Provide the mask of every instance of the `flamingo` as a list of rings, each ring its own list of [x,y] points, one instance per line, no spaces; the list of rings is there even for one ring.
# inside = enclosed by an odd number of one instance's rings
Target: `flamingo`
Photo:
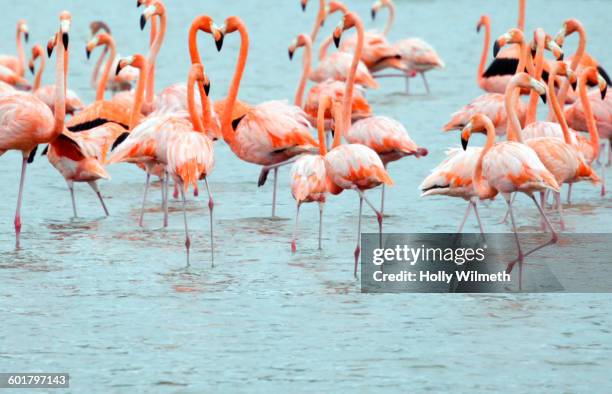
[[[337,12],[341,12],[343,15],[350,11],[348,9],[343,3],[334,0],[330,0],[326,7],[326,18],[327,18]],[[323,42],[320,47],[318,53],[318,60],[320,61],[324,59],[327,55],[327,51],[333,42],[333,36],[329,35]]]
[[[32,91],[35,95],[49,106],[52,111],[54,110],[55,94],[55,85],[46,85],[41,87],[41,79],[45,69],[46,62],[42,47],[37,44],[32,47],[32,55],[28,63],[32,73],[35,73],[34,81],[32,87]],[[66,113],[71,115],[85,107],[84,104],[75,92],[70,89],[66,89]],[[38,70],[35,70],[35,60],[40,59]]]
[[[255,164],[263,166],[258,186],[264,185],[269,170],[274,170],[274,181],[272,211],[272,217],[276,214],[277,173],[279,168],[296,160],[299,155],[312,152],[318,149],[318,144],[309,131],[310,125],[303,110],[298,107],[282,101],[269,101],[254,106],[242,117],[232,121],[232,116],[241,81],[246,64],[249,47],[249,36],[245,25],[239,17],[233,16],[226,19],[224,26],[220,31],[214,26],[210,29],[220,50],[224,35],[239,32],[241,39],[239,58],[229,91],[225,103],[221,122],[223,139],[240,159]]]
[[[317,35],[326,18],[327,14],[326,8],[327,8],[326,4],[326,0],[319,0],[319,6],[316,19],[315,20],[312,31],[310,35],[310,38],[313,43],[316,42]],[[301,0],[302,11],[306,11],[308,0]]]
[[[14,223],[16,236],[16,248],[20,248],[20,236],[22,224],[21,219],[21,210],[26,171],[28,161],[33,158],[37,145],[49,143],[58,139],[70,141],[69,137],[62,134],[64,130],[65,104],[65,97],[64,90],[65,84],[64,63],[64,52],[68,45],[71,16],[66,10],[60,14],[60,22],[59,33],[63,39],[58,52],[56,68],[56,101],[55,106],[58,110],[53,114],[47,105],[34,95],[20,92],[5,94],[0,96],[0,155],[10,150],[17,150],[22,152],[22,165],[17,205]]]
[[[330,79],[315,85],[310,89],[304,104],[304,93],[309,73],[311,68],[312,50],[312,43],[310,37],[304,34],[300,34],[294,41],[289,48],[289,58],[292,59],[296,50],[301,47],[304,47],[303,64],[303,70],[294,101],[295,105],[303,108],[311,124],[316,124],[320,98],[328,96],[340,101],[344,92],[344,85],[342,82]],[[369,104],[363,95],[362,90],[356,89],[353,94],[352,103],[351,116],[354,121],[368,117],[372,115],[371,109]],[[331,126],[331,112],[329,108],[325,114],[326,126],[327,131]]]
[[[29,38],[29,30],[26,21],[21,19],[17,23],[16,36],[17,57],[13,55],[0,55],[0,65],[11,71],[18,76],[23,78],[25,75],[25,53],[22,41],[22,35],[27,43]]]
[[[380,158],[374,150],[362,144],[341,145],[341,136],[346,135],[351,126],[351,119],[350,115],[352,91],[354,89],[356,73],[364,43],[364,30],[362,21],[355,13],[346,13],[332,34],[337,47],[340,42],[343,32],[354,27],[357,31],[357,43],[353,57],[350,72],[347,78],[342,106],[336,105],[335,111],[336,130],[332,147],[325,157],[325,161],[328,178],[328,189],[330,193],[336,195],[345,190],[355,190],[360,198],[357,245],[354,254],[355,260],[354,275],[357,276],[357,267],[361,250],[360,246],[361,238],[361,218],[364,199],[376,215],[379,225],[379,237],[382,244],[382,234],[383,216],[365,196],[364,191],[380,186],[381,184],[392,185],[393,183]]]
[[[147,169],[147,181],[143,203],[146,197],[151,168],[160,164],[175,180],[179,186],[185,208],[185,193],[189,185],[196,187],[199,179],[206,176],[212,169],[214,162],[212,150],[212,142],[203,132],[203,126],[195,108],[193,86],[196,82],[204,84],[203,88],[206,93],[209,88],[208,79],[204,77],[202,65],[192,65],[187,86],[190,92],[188,96],[191,122],[181,115],[169,114],[149,116],[133,130],[125,141],[118,146],[109,159],[109,163],[129,162],[136,163],[144,163]],[[120,60],[119,65],[121,67],[134,62],[146,64],[146,61],[142,55],[135,55],[131,58]],[[185,210],[184,211],[187,257],[189,263],[190,239]],[[212,223],[213,201],[207,181],[206,184],[209,195],[209,208],[211,216],[211,252],[212,250]],[[167,202],[164,198],[164,226],[167,222]],[[200,136],[181,136],[178,134],[191,134],[195,130]]]
[[[421,38],[406,38],[392,44],[392,47],[401,55],[401,61],[406,65],[406,70],[401,76],[406,77],[406,89],[408,94],[408,79],[418,73],[422,78],[428,94],[430,92],[425,73],[434,69],[446,67],[444,63],[433,47]],[[388,8],[389,16],[386,25],[382,33],[383,36],[387,37],[393,25],[395,18],[395,5],[392,0],[377,0],[373,5],[371,9],[372,20],[374,20],[379,10],[383,7]]]
[[[299,212],[300,208],[303,203],[317,202],[319,206],[319,230],[318,249],[322,250],[322,226],[324,205],[326,201],[327,187],[325,161],[325,157],[327,153],[327,146],[325,134],[325,114],[331,110],[332,104],[332,99],[328,96],[322,96],[319,101],[319,107],[317,113],[317,125],[319,145],[319,155],[305,155],[300,157],[293,165],[291,171],[291,189],[292,195],[297,202],[295,227],[291,246],[292,252],[295,253],[297,249],[296,243],[298,230]]]
[[[507,272],[511,271],[516,261],[519,263],[519,287],[522,282],[522,270],[524,258],[538,250],[557,242],[558,236],[540,205],[539,205],[533,193],[549,190],[559,192],[559,186],[553,175],[546,168],[532,149],[521,143],[510,141],[495,142],[496,137],[494,127],[491,121],[483,115],[478,114],[473,116],[471,120],[461,132],[461,140],[464,151],[468,146],[469,140],[473,132],[485,128],[487,132],[487,141],[479,156],[473,175],[474,188],[480,198],[492,198],[500,192],[508,205],[518,253],[517,259],[509,264]],[[524,253],[520,244],[512,207],[511,193],[525,193],[533,201],[551,233],[551,239],[528,252]],[[514,78],[519,77],[521,81],[542,88],[535,79],[530,81],[527,74],[517,74]]]
[[[102,54],[99,57],[96,63],[92,72],[91,81],[91,85],[94,90],[96,90],[98,85],[98,77],[104,61],[104,59],[108,53],[108,47],[104,47]],[[91,38],[95,37],[99,31],[103,31],[111,35],[111,30],[109,26],[105,22],[101,21],[92,21],[90,25]]]

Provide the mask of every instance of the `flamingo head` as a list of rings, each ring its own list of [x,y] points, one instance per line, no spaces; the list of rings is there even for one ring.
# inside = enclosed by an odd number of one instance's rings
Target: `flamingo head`
[[[567,77],[571,85],[573,90],[576,91],[577,87],[577,77],[575,73],[569,66],[566,62],[561,61],[557,61],[553,66],[556,75]]]
[[[32,47],[31,52],[31,57],[28,63],[28,67],[32,74],[36,73],[35,72],[35,67],[34,63],[37,59],[43,55],[43,49],[41,45],[37,44]]]
[[[220,28],[216,28],[214,33],[215,41],[218,51],[222,50],[223,41],[225,35],[233,33],[240,30],[245,31],[245,26],[243,21],[239,17],[235,16],[230,16],[225,20],[225,24]]]
[[[564,54],[562,49],[553,38],[553,37],[547,34],[545,36],[545,48],[551,52],[555,58],[556,60],[561,61],[564,59]]]
[[[607,88],[608,86],[606,81],[598,71],[596,67],[591,66],[584,69],[581,74],[581,77],[586,79],[586,82],[593,84],[597,84],[599,88],[601,95],[601,99],[604,100],[606,96],[607,92]]]
[[[496,40],[494,44],[493,54],[495,58],[498,54],[501,48],[508,44],[519,44],[524,42],[524,37],[523,33],[520,29],[516,28],[512,28],[505,33]]]
[[[326,7],[325,12],[326,10],[326,15],[328,16],[337,12],[341,12],[345,15],[348,11],[349,12],[347,7],[342,3],[338,1],[332,0],[331,0]]]
[[[223,43],[223,34],[220,28],[216,25],[211,17],[207,15],[202,15],[197,17],[192,24],[192,29],[195,28],[199,30],[212,35],[215,41],[216,46],[219,51],[221,50]]]
[[[294,39],[292,43],[289,47],[288,50],[289,59],[292,60],[294,53],[297,49],[298,48],[306,46],[310,46],[312,45],[311,41],[310,36],[307,35],[302,33],[298,35],[296,39]]]
[[[55,46],[56,44],[56,37],[54,34],[47,42],[47,53],[48,57],[51,57],[52,54]]]
[[[18,21],[17,26],[17,30],[18,34],[23,34],[24,36],[25,42],[27,43],[29,39],[29,29],[25,20],[22,19]]]
[[[335,46],[338,48],[340,44],[341,37],[343,32],[355,26],[358,20],[358,16],[351,12],[347,12],[343,17],[335,29],[333,33],[333,38]]]
[[[204,70],[204,66],[200,63],[195,63],[191,65],[190,74],[190,79],[192,78],[198,83],[202,84],[204,91],[207,96],[209,95],[210,87],[210,81]]]
[[[110,28],[105,22],[97,20],[90,23],[90,27],[91,35],[94,36],[101,30],[109,34],[111,34],[111,30]]]
[[[67,11],[62,11],[59,18],[60,20],[60,28],[59,32],[61,35],[61,39],[65,50],[68,50],[69,38],[69,33],[72,19],[71,14]]]
[[[165,15],[166,10],[164,5],[160,0],[156,0],[151,2],[147,2],[147,6],[143,11],[141,15],[140,22],[140,26],[141,30],[143,30],[147,22],[151,17],[156,16],[160,16]]]
[[[305,12],[307,7],[308,0],[300,0],[301,9]]]
[[[467,149],[470,137],[475,132],[480,132],[492,130],[492,132],[495,128],[490,118],[480,112],[471,116],[470,120],[462,130],[461,133],[461,139],[462,147],[465,151]]]
[[[146,69],[147,63],[146,59],[143,55],[139,54],[134,55],[119,59],[117,63],[117,67],[115,71],[115,75],[119,74],[124,67],[131,66],[140,69],[141,76],[144,69]]]
[[[488,15],[482,15],[480,18],[476,29],[477,33],[479,33],[482,27],[485,26],[490,26],[490,19]]]
[[[86,53],[87,59],[89,59],[92,51],[93,51],[93,49],[99,46],[111,44],[112,38],[109,34],[105,33],[99,33],[99,34],[92,38],[87,44],[86,49]]]

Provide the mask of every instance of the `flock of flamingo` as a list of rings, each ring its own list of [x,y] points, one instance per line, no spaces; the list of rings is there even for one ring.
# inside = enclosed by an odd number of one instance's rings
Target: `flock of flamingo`
[[[178,82],[155,94],[156,60],[164,42],[167,26],[166,8],[162,0],[137,0],[138,7],[142,7],[140,29],[150,26],[149,53],[120,58],[110,28],[102,21],[91,22],[92,37],[86,45],[87,58],[100,46],[102,50],[91,77],[96,100],[87,106],[68,88],[70,15],[66,10],[59,15],[59,28],[45,46],[33,45],[28,67],[35,74],[32,85],[25,78],[25,54],[21,37],[28,39],[28,27],[24,20],[17,22],[17,56],[0,55],[0,155],[9,150],[22,151],[22,166],[15,220],[16,248],[20,247],[21,211],[26,171],[41,144],[49,161],[66,180],[71,196],[74,217],[77,213],[73,183],[87,182],[99,199],[105,214],[109,213],[96,181],[109,178],[106,166],[117,163],[134,163],[147,173],[138,225],[143,226],[144,208],[152,175],[161,180],[163,225],[168,226],[169,180],[174,180],[174,197],[182,199],[188,264],[191,244],[185,203],[190,186],[197,197],[199,181],[203,181],[209,198],[211,261],[214,265],[214,202],[208,178],[214,167],[214,144],[224,141],[239,159],[262,167],[258,186],[264,185],[271,170],[274,176],[272,216],[276,213],[278,169],[291,164],[291,191],[296,203],[296,220],[290,249],[296,253],[299,213],[302,203],[318,202],[320,211],[318,244],[321,249],[323,210],[327,197],[348,190],[358,194],[359,206],[354,272],[356,276],[361,247],[361,221],[364,201],[375,214],[382,234],[385,187],[393,184],[386,165],[408,156],[423,157],[429,152],[415,143],[401,123],[387,116],[375,115],[365,96],[366,89],[378,88],[377,78],[405,78],[407,93],[409,79],[420,75],[429,93],[425,72],[445,66],[435,50],[419,37],[390,42],[387,36],[393,25],[396,8],[391,0],[377,0],[370,10],[373,20],[384,7],[389,13],[384,31],[365,31],[362,19],[339,1],[321,0],[311,34],[299,34],[289,47],[290,60],[301,47],[303,51],[302,73],[293,104],[278,99],[255,105],[238,100],[249,51],[249,34],[244,21],[233,15],[218,26],[207,14],[195,17],[188,34],[191,65],[184,82]],[[476,203],[502,194],[507,204],[519,254],[508,269],[518,262],[521,269],[525,257],[558,239],[546,212],[547,192],[552,191],[563,228],[561,184],[571,185],[578,181],[602,182],[601,195],[605,195],[605,184],[591,166],[599,159],[600,141],[612,140],[612,101],[605,94],[609,79],[602,67],[586,51],[586,32],[580,21],[569,19],[554,38],[538,27],[529,43],[524,31],[525,0],[519,0],[519,24],[494,41],[494,61],[485,69],[490,43],[490,20],[483,15],[477,29],[485,28],[485,42],[477,77],[478,85],[487,92],[454,114],[444,130],[461,130],[462,149],[450,149],[445,160],[421,183],[422,196],[441,195],[464,198],[468,203],[466,214],[457,232],[461,232],[472,208],[484,233]],[[211,35],[219,52],[227,35],[238,33],[240,45],[237,63],[226,98],[213,102],[209,97],[210,84],[198,49],[197,36],[200,31]],[[523,253],[515,225],[512,194],[526,193],[533,201],[552,236],[551,241]],[[317,66],[313,67],[313,46],[326,18],[335,13],[343,14],[340,22],[320,47]],[[55,55],[55,85],[40,86],[46,58]],[[564,38],[577,32],[581,41],[575,54],[563,62]],[[485,132],[488,140],[483,148],[467,147],[471,133]],[[535,120],[540,95],[551,109],[547,122]],[[364,192],[381,186],[381,206],[376,206]],[[531,96],[527,107],[520,100],[521,93]],[[496,137],[506,134],[508,141],[496,142]],[[552,52],[554,60],[545,59],[545,51]],[[339,51],[328,50],[333,42]],[[540,203],[533,194],[540,192]],[[301,0],[303,10],[308,0]]]

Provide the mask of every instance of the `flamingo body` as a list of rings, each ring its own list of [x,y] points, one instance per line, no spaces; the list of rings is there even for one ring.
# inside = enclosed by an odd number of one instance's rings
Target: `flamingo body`
[[[507,117],[504,100],[504,94],[496,93],[487,93],[477,97],[468,104],[456,112],[451,115],[451,119],[448,123],[444,125],[443,130],[448,131],[455,129],[461,129],[467,124],[472,116],[478,113],[484,114],[493,122],[495,129],[496,135],[502,135],[506,133]],[[524,123],[527,108],[526,105],[519,100],[517,110],[520,121]]]

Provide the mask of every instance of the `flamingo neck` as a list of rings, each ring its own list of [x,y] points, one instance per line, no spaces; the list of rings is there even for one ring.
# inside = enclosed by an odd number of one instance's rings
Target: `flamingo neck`
[[[482,172],[483,160],[485,156],[494,145],[496,140],[495,130],[491,122],[486,122],[485,126],[487,137],[487,141],[481,152],[475,167],[474,170],[473,177],[474,187],[478,195],[483,196],[488,194],[488,191],[484,183]]]
[[[301,108],[303,104],[303,98],[306,85],[311,70],[312,54],[312,44],[310,40],[306,38],[306,42],[304,46],[303,65],[303,70],[302,74],[295,97],[295,105]]]
[[[559,124],[562,130],[565,143],[571,146],[571,138],[569,130],[568,125],[557,97],[555,93],[555,86],[554,82],[557,76],[556,67],[553,67],[549,76],[548,85],[548,92],[549,100],[552,112],[556,115]]]
[[[66,93],[66,77],[67,65],[65,62],[67,58],[64,46],[60,41],[57,46],[56,59],[55,91],[54,108],[54,135],[59,136],[64,130],[64,121],[66,113],[66,101],[65,97]]]
[[[188,77],[187,88],[187,105],[191,120],[195,131],[202,132],[204,131],[203,125],[201,120],[198,115],[196,108],[195,99],[195,91],[194,84],[196,83],[195,72],[190,72]]]
[[[232,129],[231,118],[238,94],[241,82],[244,72],[248,55],[249,47],[249,37],[246,28],[242,22],[238,22],[238,29],[241,38],[241,42],[238,61],[235,70],[234,74],[226,100],[226,104],[224,110],[222,118],[222,134],[225,141],[227,143],[231,146],[233,146],[236,140],[234,130]]]
[[[148,65],[146,63],[139,68],[139,75],[136,88],[132,110],[130,114],[129,129],[130,131],[134,129],[138,123],[139,117],[142,109],[145,91],[145,87],[147,79],[148,69]]]
[[[327,153],[327,146],[325,132],[325,112],[329,109],[330,105],[330,100],[324,100],[320,100],[317,115],[317,128],[320,153],[321,156],[325,156]]]
[[[41,79],[46,66],[46,62],[44,53],[39,56],[40,61],[39,64],[39,68],[35,75],[32,91],[37,91],[40,87],[41,83]]]
[[[201,58],[197,44],[197,36],[200,26],[199,20],[195,20],[191,26],[188,35],[188,43],[190,58],[192,64],[202,64]],[[202,110],[204,125],[206,127],[212,127],[212,114],[210,108],[210,98],[206,95],[202,84],[197,84],[201,99]]]
[[[589,159],[592,161],[599,157],[599,151],[600,147],[598,130],[592,109],[591,103],[588,96],[587,83],[587,76],[584,71],[579,78],[579,89],[580,97],[584,110],[589,136],[589,141],[593,151],[593,156]]]
[[[363,49],[364,43],[364,29],[361,20],[357,18],[355,21],[355,27],[357,31],[357,42],[349,74],[346,81],[344,97],[343,124],[343,133],[347,133],[351,126],[351,112],[353,95],[357,70]]]
[[[536,33],[536,45],[537,45],[535,62],[536,64],[535,69],[535,73],[533,77],[538,80],[541,80],[543,70],[544,60],[544,55],[545,35],[544,31],[538,28],[538,30]],[[536,119],[538,102],[539,96],[536,91],[532,90],[530,94],[530,98],[527,112],[525,121],[525,125],[533,123]]]
[[[151,46],[148,62],[148,77],[145,101],[146,105],[151,108],[153,107],[155,95],[155,80],[154,76],[157,57],[158,55],[165,37],[167,25],[167,19],[165,11],[159,14],[159,23],[160,25],[154,40]]]
[[[313,29],[310,35],[311,41],[314,42],[316,41],[316,38],[323,22],[324,22],[325,18],[325,6],[326,8],[325,0],[320,0],[319,3],[319,8],[317,16],[314,24]]]
[[[582,25],[578,24],[576,31],[579,35],[579,43],[576,51],[573,57],[571,62],[570,67],[572,71],[576,71],[583,56],[585,52],[586,44],[586,33]],[[569,88],[569,81],[565,80],[561,86],[561,88],[558,94],[560,103],[565,103],[567,95]]]
[[[327,55],[327,52],[329,48],[333,41],[333,37],[329,36],[321,45],[319,49],[318,58],[319,61],[323,60]]]
[[[152,51],[155,40],[158,34],[158,19],[154,18],[151,18],[151,24],[149,44],[150,51]],[[147,77],[147,86],[151,86],[152,97],[154,97],[155,73],[155,67],[148,70]],[[160,45],[161,47],[161,42]]]
[[[109,52],[102,74],[98,83],[96,94],[96,101],[100,101],[104,100],[104,95],[110,74],[113,63],[116,57],[116,47],[115,43],[113,39],[109,37],[110,38],[106,45]]]
[[[486,60],[488,56],[491,36],[491,30],[490,21],[487,19],[484,24],[485,29],[485,33],[483,51],[482,50],[477,76],[477,82],[481,89],[484,85],[485,78],[483,76],[485,70]]]
[[[108,48],[109,47],[105,46],[95,65],[92,73],[91,82],[90,81],[91,85],[94,89],[97,89],[98,83],[98,78],[104,59],[108,53]]]
[[[16,40],[16,44],[18,56],[18,73],[20,76],[24,76],[25,66],[25,54],[22,42],[21,34],[19,28],[17,30]]]
[[[521,127],[516,108],[516,104],[519,99],[519,89],[516,83],[512,81],[508,83],[505,94],[505,107],[507,115],[507,137],[508,141],[523,142],[521,132]]]
[[[526,10],[526,0],[519,0],[519,13],[517,25],[517,28],[524,32],[525,29],[525,22],[526,16],[525,18]]]
[[[395,19],[396,8],[394,3],[392,1],[388,1],[386,4],[387,9],[388,7],[389,14],[387,22],[382,35],[386,36],[388,35],[394,23]]]

